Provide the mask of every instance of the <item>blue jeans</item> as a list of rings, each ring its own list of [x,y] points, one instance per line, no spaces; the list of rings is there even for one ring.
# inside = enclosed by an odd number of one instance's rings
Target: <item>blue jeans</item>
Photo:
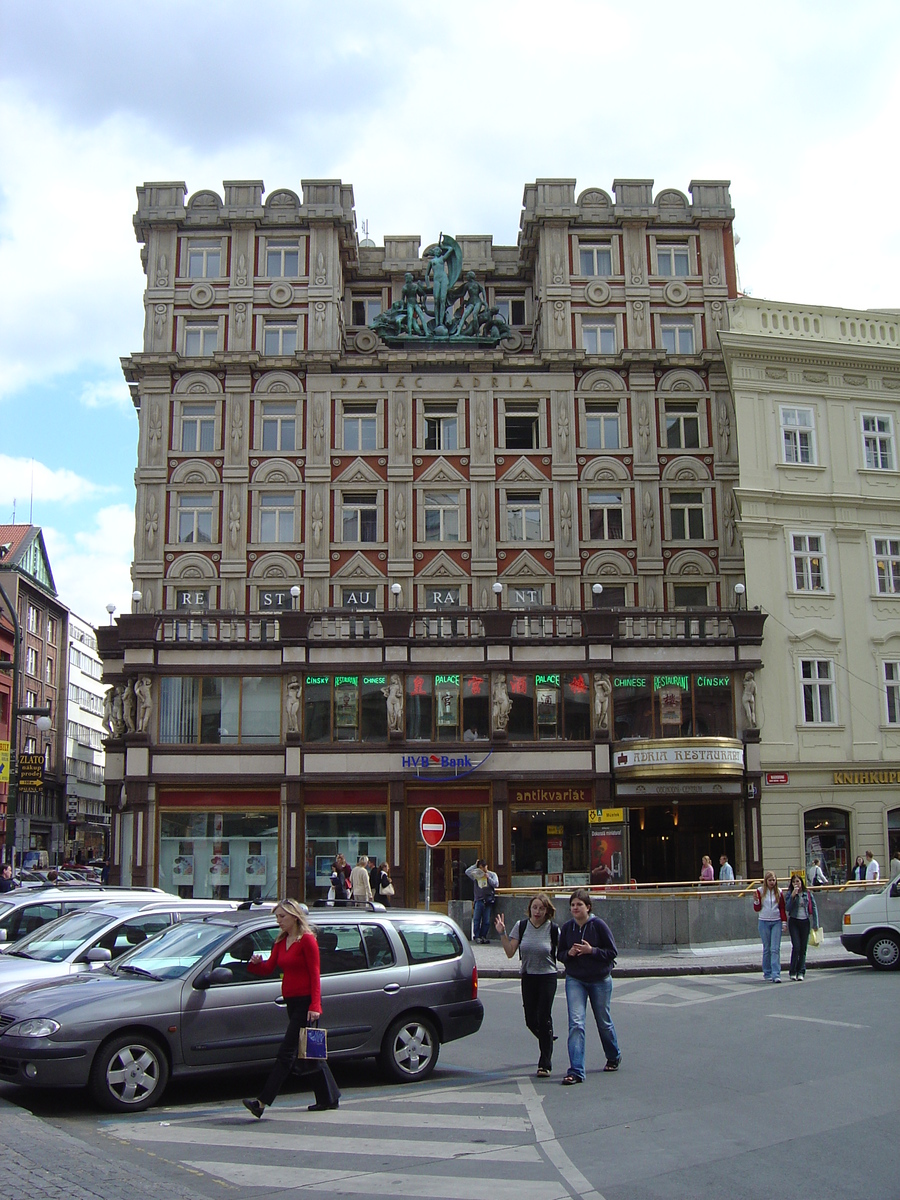
[[[490,934],[491,917],[494,900],[485,901],[483,898],[474,901],[473,914],[473,930],[472,934],[473,940],[487,939]]]
[[[568,1035],[569,1073],[582,1080],[585,1076],[585,1020],[588,999],[594,1015],[603,1049],[608,1062],[616,1062],[621,1057],[615,1031],[610,1015],[610,1004],[612,989],[612,976],[592,982],[584,982],[568,974],[566,980],[566,997],[568,1009]]]
[[[781,973],[780,946],[781,948],[782,924],[780,920],[774,921],[758,921],[759,935],[763,945],[762,968],[764,979],[768,980],[780,979]]]

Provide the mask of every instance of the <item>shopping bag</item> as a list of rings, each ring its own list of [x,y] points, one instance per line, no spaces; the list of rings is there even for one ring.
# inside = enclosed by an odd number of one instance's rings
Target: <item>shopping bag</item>
[[[308,1060],[325,1060],[327,1056],[327,1034],[325,1029],[317,1026],[308,1026],[300,1029],[298,1051],[298,1058]]]
[[[814,946],[821,946],[824,937],[822,927],[817,928],[811,928],[810,933],[810,944]]]

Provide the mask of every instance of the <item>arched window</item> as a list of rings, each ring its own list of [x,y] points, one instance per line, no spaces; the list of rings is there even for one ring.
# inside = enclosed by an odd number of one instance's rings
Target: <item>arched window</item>
[[[819,808],[807,811],[804,815],[804,845],[807,876],[811,873],[814,859],[818,859],[823,871],[834,884],[846,882],[851,863],[850,850],[849,815],[843,810],[828,808]]]

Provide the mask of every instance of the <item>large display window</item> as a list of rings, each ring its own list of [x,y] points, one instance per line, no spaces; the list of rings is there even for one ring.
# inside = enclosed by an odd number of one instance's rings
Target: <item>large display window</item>
[[[668,675],[613,675],[612,680],[612,697],[614,740],[619,741],[635,738],[660,738],[712,736],[735,737],[733,686],[731,676],[706,673],[685,673]]]
[[[164,744],[246,744],[278,742],[281,736],[281,707],[282,683],[280,677],[161,677],[160,685],[159,743]]]
[[[386,808],[346,811],[307,811],[305,829],[305,900],[309,901],[328,898],[334,859],[339,852],[351,867],[355,866],[359,857],[363,855],[375,860],[376,865],[387,860],[387,813]]]
[[[532,810],[515,807],[511,809],[511,886],[522,888],[535,888],[589,886],[591,879],[591,827],[587,808],[574,809]]]
[[[808,878],[812,870],[814,859],[818,858],[820,865],[832,884],[846,883],[851,862],[850,851],[849,814],[844,810],[828,808],[819,808],[807,811],[804,816],[805,866]]]
[[[277,899],[279,836],[278,811],[265,812],[213,811],[192,809],[188,811],[162,810],[160,818],[159,863],[159,886],[184,898],[241,899]]]

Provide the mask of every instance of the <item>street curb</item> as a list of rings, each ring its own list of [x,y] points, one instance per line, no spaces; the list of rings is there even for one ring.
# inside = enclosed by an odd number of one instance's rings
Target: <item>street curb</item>
[[[617,966],[614,970],[614,978],[641,978],[735,974],[752,974],[761,972],[760,963],[719,963],[705,964],[697,962],[676,965],[644,966]],[[814,963],[807,963],[808,970],[866,966],[863,958],[856,960],[842,957],[829,960],[818,960]],[[520,971],[516,968],[478,967],[478,979],[520,978]]]

